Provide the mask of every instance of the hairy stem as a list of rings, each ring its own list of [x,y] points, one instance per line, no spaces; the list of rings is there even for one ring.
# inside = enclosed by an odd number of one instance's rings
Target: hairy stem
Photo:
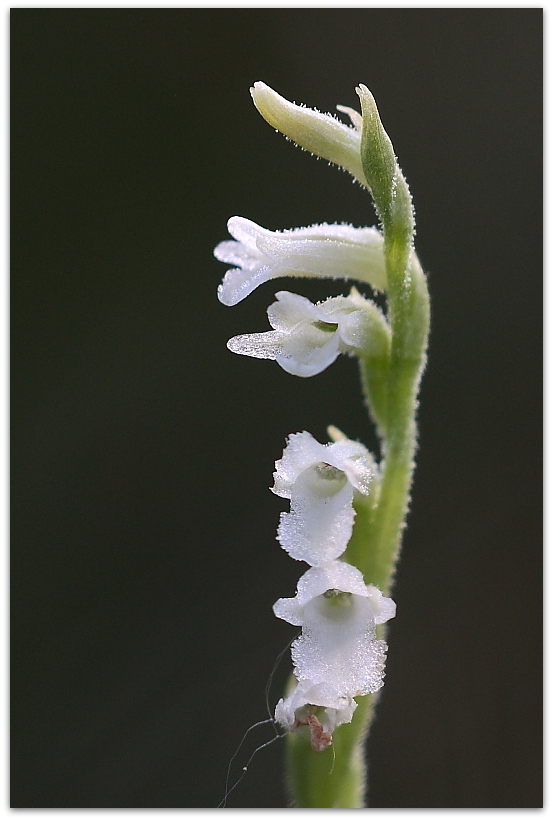
[[[362,167],[382,225],[388,286],[388,319],[391,331],[391,345],[386,356],[370,358],[370,351],[360,358],[361,381],[369,411],[381,439],[382,459],[380,479],[374,483],[368,498],[357,494],[355,501],[356,517],[353,532],[343,559],[362,570],[366,582],[377,586],[387,595],[392,586],[401,544],[401,537],[409,504],[417,437],[416,417],[418,388],[425,363],[430,311],[426,280],[412,246],[414,215],[409,190],[395,158],[392,145],[382,125],[373,97],[363,85],[358,89],[363,113],[361,148]],[[335,732],[332,746],[322,752],[312,752],[305,730],[289,734],[287,741],[289,783],[295,806],[302,808],[360,808],[364,806],[367,772],[364,756],[364,745],[373,715],[377,695],[361,697],[351,723],[340,726]],[[379,637],[386,632],[381,627]]]

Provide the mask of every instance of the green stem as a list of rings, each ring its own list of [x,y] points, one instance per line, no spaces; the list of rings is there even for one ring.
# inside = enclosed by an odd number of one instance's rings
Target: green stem
[[[417,438],[416,416],[418,387],[425,362],[429,323],[429,300],[426,281],[412,246],[414,216],[408,187],[396,161],[392,145],[382,125],[373,97],[365,86],[358,88],[363,112],[363,130],[361,143],[362,165],[382,224],[388,285],[388,316],[391,332],[390,354],[376,358],[360,357],[361,380],[367,404],[381,440],[382,464],[380,479],[374,483],[368,498],[357,494],[355,526],[343,559],[362,570],[366,582],[378,586],[384,594],[390,593],[401,544],[401,536],[409,503]],[[288,734],[287,747],[289,782],[296,806],[304,808],[363,808],[366,783],[366,765],[364,759],[364,744],[373,715],[377,696],[369,695],[359,699],[351,723],[340,726],[334,733],[332,747],[317,753],[311,750],[306,730]]]
[[[300,808],[363,808],[366,784],[363,746],[372,716],[376,695],[369,695],[359,699],[352,723],[342,725],[334,733],[332,746],[321,752],[313,752],[310,746],[309,734],[307,728],[301,728],[288,735],[286,757],[289,791],[293,796],[294,806]]]
[[[403,316],[392,317],[392,350],[390,359],[387,434],[383,444],[383,463],[379,502],[365,535],[367,546],[367,561],[374,564],[374,576],[370,566],[361,568],[366,572],[366,581],[377,585],[384,591],[389,591],[398,557],[403,526],[408,507],[417,439],[416,415],[418,386],[424,365],[428,330],[429,306],[425,280],[422,275],[413,278],[411,285],[416,292],[409,294],[412,309],[410,327],[393,327],[403,323]],[[419,331],[415,333],[414,324]]]

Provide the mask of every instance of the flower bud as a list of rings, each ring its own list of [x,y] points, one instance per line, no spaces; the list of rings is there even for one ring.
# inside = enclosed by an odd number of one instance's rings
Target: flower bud
[[[343,168],[353,175],[363,186],[367,185],[361,162],[360,148],[361,142],[360,117],[358,113],[343,106],[338,107],[352,119],[352,126],[346,125],[334,117],[303,106],[299,106],[286,100],[263,82],[256,82],[250,90],[255,106],[269,124],[306,150]]]

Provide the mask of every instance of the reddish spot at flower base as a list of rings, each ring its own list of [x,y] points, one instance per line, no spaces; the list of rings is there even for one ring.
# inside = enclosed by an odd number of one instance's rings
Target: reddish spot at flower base
[[[307,715],[307,725],[309,726],[311,738],[310,738],[313,751],[318,752],[322,751],[332,744],[332,735],[324,731],[320,722],[315,715]]]
[[[312,751],[320,752],[327,748],[332,742],[332,737],[330,733],[324,731],[322,725],[315,714],[309,714],[304,717],[296,717],[294,728],[302,726],[308,726],[310,731],[310,739]]]

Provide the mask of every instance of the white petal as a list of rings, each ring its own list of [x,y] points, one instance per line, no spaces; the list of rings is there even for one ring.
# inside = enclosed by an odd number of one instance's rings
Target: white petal
[[[264,237],[271,236],[272,232],[258,225],[254,222],[243,217],[235,216],[229,219],[227,223],[227,227],[230,234],[237,240],[245,245],[249,249],[253,251],[257,250],[257,240]]]
[[[277,300],[267,309],[267,313],[272,329],[289,332],[294,330],[300,323],[307,322],[311,323],[324,320],[324,314],[308,299],[297,294],[286,291],[280,291],[276,293]]]
[[[352,708],[351,713],[352,715],[356,705],[349,696],[340,695],[334,686],[324,683],[314,684],[313,681],[304,681],[298,682],[298,687],[297,697],[311,704],[325,707],[329,707],[336,710]]]
[[[383,623],[395,615],[395,604],[372,585],[365,585],[361,572],[350,564],[337,560],[321,566],[311,568],[299,579],[295,599],[279,599],[275,605],[275,614],[302,628],[302,634],[292,643],[292,657],[294,664],[294,673],[299,682],[292,695],[280,704],[280,712],[293,722],[292,717],[304,704],[314,704],[338,709],[347,707],[348,700],[356,696],[378,691],[383,684],[386,644],[375,637],[376,623]],[[324,719],[318,714],[321,724],[325,727]],[[329,722],[325,731],[333,731]],[[351,716],[339,721],[347,723]],[[333,697],[342,699],[339,703]],[[327,719],[332,717],[328,711]]]
[[[283,267],[274,262],[267,264],[267,258],[260,255],[258,262],[252,263],[250,255],[244,257],[244,265],[240,268],[234,268],[227,271],[217,290],[219,301],[226,306],[234,306],[245,298],[259,286],[272,279],[286,277],[308,276],[311,274],[301,274],[294,270]]]
[[[282,459],[277,460],[275,464],[276,470],[274,474],[275,485],[273,493],[289,499],[293,484],[301,473],[310,466],[317,463],[329,464],[345,472],[351,484],[362,493],[368,492],[368,484],[376,471],[376,466],[371,454],[363,444],[348,439],[325,445],[321,444],[309,433],[305,431],[289,435]]]
[[[232,270],[228,271],[218,291],[220,301],[226,305],[235,305],[262,283],[277,277],[303,277],[352,278],[367,282],[377,289],[385,289],[387,281],[383,250],[383,237],[376,228],[357,228],[347,225],[318,225],[281,232],[272,232],[247,219],[237,216],[231,218],[228,223],[229,232],[236,238],[236,242],[225,241],[216,246],[214,253],[219,260],[237,266]]]
[[[314,566],[333,560],[343,553],[351,536],[355,512],[352,505],[353,487],[348,483],[344,473],[328,465],[315,464],[303,471],[294,483],[291,493],[291,505],[290,512],[281,514],[277,537],[282,547],[296,560],[302,560]]]
[[[360,305],[357,298],[351,293],[352,305],[357,303],[358,308],[344,314],[339,320],[339,335],[345,351],[356,353],[361,352],[365,355],[371,355],[380,356],[385,355],[389,348],[391,331],[387,321],[380,309],[371,300],[363,300]]]
[[[385,597],[375,585],[365,585],[362,573],[357,568],[342,560],[335,560],[324,565],[311,567],[299,578],[295,598],[280,600],[295,601],[301,610],[313,599],[332,589],[362,597],[368,598],[372,607],[375,624],[385,623],[396,615],[396,604],[391,598]],[[303,617],[296,610],[296,620]],[[304,620],[299,620],[295,625],[302,625]]]
[[[246,271],[253,271],[260,267],[267,264],[268,260],[262,256],[259,252],[250,250],[242,243],[232,240],[227,240],[219,243],[214,250],[214,255],[219,261],[239,267]]]
[[[370,319],[367,311],[361,310],[354,310],[340,319],[339,326],[339,333],[341,341],[347,349],[360,350],[367,352],[369,341],[369,323]]]
[[[274,480],[275,484],[271,491],[284,498],[290,498],[291,489],[298,476],[312,464],[325,461],[326,453],[325,445],[318,442],[309,432],[294,433],[289,436],[281,459],[275,462]]]
[[[338,442],[328,445],[327,462],[344,471],[350,483],[362,494],[368,494],[370,483],[376,471],[372,456],[362,443],[348,440]]]
[[[345,704],[337,708],[327,706],[322,713],[318,715],[324,730],[332,735],[334,729],[341,725],[351,722],[354,712],[357,707],[357,703],[350,696],[347,699],[343,699]],[[317,690],[314,686],[310,691]]]
[[[276,617],[281,619],[295,626],[302,626],[302,608],[296,598],[279,598],[273,606],[273,611]]]
[[[292,293],[282,291],[277,294],[278,301],[271,305],[267,312],[271,325],[276,330],[266,333],[241,335],[233,338],[227,343],[227,347],[234,352],[258,358],[273,359],[286,371],[294,375],[306,377],[318,374],[335,361],[340,353],[340,338],[338,334],[338,325],[324,322],[325,314],[307,299]],[[249,276],[250,284],[253,277]]]
[[[320,303],[316,306],[319,312],[319,319],[326,322],[339,324],[348,316],[352,313],[358,311],[358,306],[352,302],[351,297],[337,296],[339,297],[331,297]]]
[[[350,119],[354,128],[359,131],[361,131],[363,122],[362,116],[359,112],[354,109],[347,106],[337,105],[336,108],[341,112],[346,114]]]
[[[257,287],[272,278],[273,273],[273,269],[267,266],[254,270],[235,268],[227,271],[222,282],[218,287],[217,293],[220,302],[227,306],[234,306],[248,296]]]
[[[283,699],[281,698],[277,704],[275,711],[275,719],[282,727],[288,731],[292,731],[295,727],[295,713],[296,709],[294,703],[292,703],[291,698]]]
[[[376,624],[382,624],[395,617],[396,613],[396,604],[391,598],[383,596],[380,590],[376,587],[372,585],[367,586],[368,595],[375,617]]]
[[[281,353],[275,358],[279,365],[290,374],[302,377],[310,377],[321,373],[337,359],[340,354],[340,339],[337,332],[331,333],[320,330],[309,324],[299,327],[297,332],[289,335],[284,339]]]
[[[316,597],[331,589],[336,589],[340,591],[354,594],[363,597],[369,597],[369,591],[364,582],[363,575],[357,568],[346,562],[339,560],[335,560],[323,566],[312,567],[303,574],[298,581],[296,599],[299,605],[303,607]]]

